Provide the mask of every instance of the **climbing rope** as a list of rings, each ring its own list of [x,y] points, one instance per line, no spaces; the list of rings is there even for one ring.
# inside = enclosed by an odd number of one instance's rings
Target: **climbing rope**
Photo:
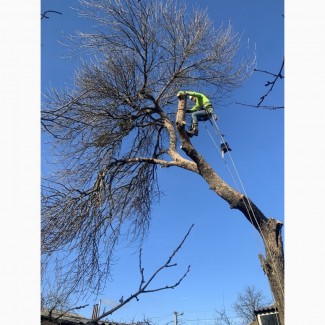
[[[284,289],[281,284],[280,277],[275,266],[274,259],[273,255],[269,247],[270,247],[268,242],[264,236],[258,221],[256,217],[245,189],[235,164],[229,151],[230,151],[228,145],[225,140],[223,135],[218,127],[213,114],[210,111],[208,114],[209,120],[217,134],[221,139],[221,141],[225,149],[228,154],[236,174],[241,186],[242,190],[244,194],[244,198],[243,201],[250,220],[253,225],[253,218],[254,218],[260,234],[264,242],[270,257],[270,261],[273,266],[274,272],[275,270],[276,279],[283,295],[284,295]],[[222,158],[235,184],[239,188],[237,183],[222,153]],[[218,148],[211,134],[204,123],[204,125],[214,145]],[[272,290],[270,291],[275,302],[275,299]],[[276,315],[277,323],[279,323],[278,315]],[[258,242],[260,244],[259,239]]]
[[[230,168],[227,162],[222,158],[231,177],[236,186],[237,190],[239,191],[239,187]],[[204,122],[204,126],[211,140],[218,151],[219,151],[219,148],[213,137],[211,133]],[[220,155],[222,156],[221,152]]]
[[[281,284],[280,277],[275,266],[274,257],[272,253],[269,248],[269,244],[262,232],[259,224],[247,195],[245,188],[239,174],[235,164],[229,151],[228,150],[228,154],[236,174],[241,186],[242,190],[244,194],[244,199],[243,201],[249,217],[251,222],[253,223],[253,217],[257,225],[262,238],[269,252],[270,257],[276,276],[277,281],[283,295],[284,295],[284,289]],[[221,142],[227,147],[227,144],[222,133],[219,128],[215,120],[210,116],[209,122],[210,121],[217,135],[221,138]],[[239,187],[226,161],[222,155],[222,158],[226,166],[228,171],[234,182],[239,192]],[[210,132],[204,122],[204,125],[215,147],[218,149],[218,147]],[[261,244],[259,240],[258,239],[258,243]],[[273,295],[272,289],[271,291],[272,295]],[[274,295],[273,298],[275,301]]]
[[[245,196],[245,200],[248,196],[242,181],[240,177],[239,173],[236,167],[234,160],[233,161],[232,156],[229,151],[228,154],[238,179],[240,183],[242,189]],[[269,247],[268,243],[263,234],[261,230],[261,228],[256,217],[252,207],[250,201],[247,199],[247,202],[249,206],[249,208],[253,216],[255,221],[258,226],[258,228],[263,239],[266,244],[267,248],[269,248]],[[224,137],[219,128],[215,120],[212,121],[214,122],[213,124],[219,135],[221,139],[222,143],[226,144]],[[249,210],[247,210],[247,211],[250,216]],[[284,290],[283,289],[280,285],[281,289],[282,290]],[[271,253],[271,258],[273,258]],[[284,291],[281,292],[285,293],[284,292]],[[246,208],[246,203],[245,206]]]
[[[240,188],[229,166],[227,162],[221,154],[222,158],[223,161],[227,169],[227,170],[231,177],[235,185],[237,191],[240,192]],[[218,151],[219,149],[211,133],[207,127],[205,123],[204,124],[204,125],[209,136],[211,140],[215,146]],[[253,223],[253,218],[252,220],[251,212],[245,200],[243,200],[243,201],[251,222]],[[262,250],[263,247],[259,240],[259,238],[257,234],[256,235],[257,241],[260,246],[261,250]],[[219,135],[223,137],[221,131],[218,135],[219,137]],[[213,125],[212,122],[211,124]],[[223,143],[225,143],[224,141]]]

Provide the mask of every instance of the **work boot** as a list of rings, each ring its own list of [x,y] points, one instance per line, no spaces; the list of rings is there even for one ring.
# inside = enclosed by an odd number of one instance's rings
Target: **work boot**
[[[192,135],[198,136],[198,124],[196,123],[194,123],[188,131],[186,131],[188,136],[190,137],[194,136]]]

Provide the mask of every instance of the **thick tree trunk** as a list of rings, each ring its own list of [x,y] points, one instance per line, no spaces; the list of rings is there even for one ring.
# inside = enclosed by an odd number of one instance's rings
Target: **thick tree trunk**
[[[264,272],[268,278],[279,314],[280,325],[284,325],[284,253],[281,233],[282,223],[272,218],[267,218],[255,205],[252,201],[241,193],[235,190],[222,180],[219,176],[194,148],[191,143],[189,138],[186,133],[184,120],[186,107],[186,98],[182,96],[179,100],[178,110],[176,118],[176,126],[182,142],[182,149],[196,164],[198,169],[198,173],[204,178],[209,185],[210,189],[212,190],[223,199],[229,203],[230,208],[240,210],[246,218],[257,230],[261,236],[264,243],[266,258],[261,254],[259,256]]]
[[[264,242],[266,253],[266,260],[261,253],[259,257],[264,272],[268,278],[271,289],[274,296],[279,314],[281,324],[284,324],[284,256],[283,245],[281,231],[282,227],[282,223],[272,218],[270,218],[263,228],[262,231],[263,236],[262,237]]]

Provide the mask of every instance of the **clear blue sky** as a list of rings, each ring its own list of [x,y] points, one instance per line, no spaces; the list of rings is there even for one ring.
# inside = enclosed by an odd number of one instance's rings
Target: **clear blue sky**
[[[1,287],[6,289],[7,303],[4,308],[10,316],[19,309],[27,320],[30,310],[38,310],[39,246],[39,192],[40,154],[45,155],[39,149],[39,88],[45,89],[51,84],[58,87],[69,82],[74,62],[59,58],[66,53],[58,43],[63,33],[69,33],[80,28],[81,22],[69,7],[77,5],[77,1],[59,0],[42,0],[40,7],[20,4],[20,15],[16,3],[4,8],[3,31],[11,29],[13,33],[3,33],[2,65],[7,76],[2,100],[4,112],[10,117],[1,130],[2,148],[9,159],[3,159],[2,177],[8,195],[3,202],[3,216],[11,216],[13,209],[15,218],[7,218],[1,238],[1,254],[5,261],[2,268]],[[143,251],[143,261],[146,273],[163,263],[191,225],[195,224],[191,234],[176,258],[178,276],[190,263],[191,272],[179,287],[172,291],[140,296],[140,302],[134,301],[113,315],[114,321],[140,320],[145,316],[162,325],[172,322],[173,311],[183,312],[182,320],[186,323],[199,323],[210,324],[215,309],[224,306],[232,314],[229,308],[236,296],[246,285],[254,285],[270,296],[270,291],[257,257],[262,249],[259,237],[239,212],[230,210],[226,203],[209,191],[206,184],[198,177],[181,170],[162,169],[161,186],[165,193],[159,206],[154,208],[151,232]],[[323,103],[320,72],[323,68],[324,48],[319,48],[318,38],[309,36],[323,27],[321,12],[315,5],[310,10],[294,2],[294,13],[299,17],[285,13],[291,23],[286,31],[290,36],[290,45],[286,42],[287,72],[291,78],[286,87],[286,123],[286,216],[285,222],[287,259],[286,282],[290,287],[287,309],[292,320],[296,306],[292,302],[303,304],[309,313],[299,315],[294,324],[305,324],[321,310],[322,304],[318,297],[324,290],[324,264],[319,256],[324,256],[323,229],[323,213],[318,211],[321,201],[324,158],[322,141],[317,142],[322,136],[324,109],[314,114],[309,109],[322,107]],[[284,221],[284,122],[283,111],[256,110],[235,105],[236,101],[255,104],[267,89],[263,86],[268,77],[257,72],[240,90],[233,94],[231,104],[219,108],[217,103],[218,124],[233,149],[232,156],[248,195],[266,215]],[[256,44],[258,69],[278,72],[283,55],[283,1],[211,1],[200,0],[200,6],[209,8],[209,13],[216,25],[229,20],[238,32],[243,32],[243,41],[249,39],[251,47]],[[137,257],[132,250],[124,248],[119,252],[120,262],[114,269],[114,280],[101,299],[106,310],[122,296],[126,297],[138,288]],[[232,185],[231,180],[218,154],[201,125],[200,136],[192,141],[215,168]],[[281,105],[283,98],[283,86],[280,82],[264,104]],[[43,10],[56,10],[63,13],[35,23]],[[174,274],[167,273],[160,278],[162,283],[174,282]],[[309,281],[299,282],[300,290],[296,290],[298,279],[308,274]],[[179,195],[184,195],[184,203],[181,207],[175,203]],[[39,314],[31,313],[31,319],[38,320]],[[84,310],[85,316],[90,316],[91,310]],[[302,242],[298,236],[307,234]],[[42,28],[42,37],[36,32]],[[37,72],[41,72],[42,84]],[[43,45],[39,54],[39,43]],[[302,16],[306,24],[301,24]],[[14,234],[7,229],[15,229]]]
[[[248,285],[253,285],[264,292],[267,297],[272,296],[258,259],[258,254],[264,249],[257,233],[239,212],[231,210],[228,205],[208,189],[207,184],[199,177],[179,169],[169,169],[160,170],[162,191],[166,194],[154,209],[150,234],[143,249],[143,260],[145,271],[149,275],[151,270],[163,263],[182,238],[191,224],[195,224],[193,231],[175,260],[179,266],[172,272],[162,273],[157,282],[163,285],[177,281],[179,275],[186,270],[187,265],[191,264],[191,271],[181,285],[174,290],[142,295],[139,302],[133,301],[111,316],[111,320],[128,322],[133,319],[140,320],[145,316],[162,325],[173,321],[173,311],[183,312],[182,320],[186,323],[212,324],[216,309],[225,306],[230,316],[235,316],[230,308],[238,292]],[[221,106],[214,102],[219,119],[218,125],[224,134],[232,149],[231,155],[247,193],[266,215],[284,221],[284,111],[258,110],[235,104],[239,102],[255,105],[268,90],[264,85],[271,77],[262,73],[255,73],[247,83],[228,100],[229,104]],[[188,1],[189,6],[199,3],[202,8],[207,8],[217,27],[230,21],[236,31],[242,35],[242,45],[252,51],[256,48],[258,69],[278,73],[284,54],[284,1],[253,0],[249,1],[230,0]],[[67,53],[58,43],[64,33],[69,34],[75,30],[85,28],[84,23],[70,7],[78,4],[74,1],[61,1],[42,0],[42,10],[56,10],[63,14],[49,14],[50,18],[42,20],[42,63],[41,70],[43,91],[51,84],[60,87],[71,78],[75,60],[59,59]],[[127,297],[137,289],[139,282],[138,261],[134,249],[121,248],[117,253],[120,259],[113,271],[113,279],[102,298],[102,307],[111,308],[122,296]],[[234,187],[231,177],[217,149],[211,141],[204,127],[200,124],[200,136],[192,140],[194,144],[220,175]],[[265,105],[283,106],[284,82],[280,81],[266,100]],[[92,311],[85,309],[80,313],[90,316]],[[89,301],[92,306],[98,300]],[[231,165],[231,160],[226,156],[227,162]]]

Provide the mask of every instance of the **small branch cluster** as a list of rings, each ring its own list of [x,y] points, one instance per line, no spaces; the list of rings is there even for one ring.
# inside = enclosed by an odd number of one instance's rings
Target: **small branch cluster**
[[[279,72],[276,74],[264,70],[254,69],[255,72],[260,72],[268,74],[274,77],[275,78],[271,81],[267,81],[265,85],[265,87],[270,87],[266,93],[262,96],[261,95],[260,100],[258,104],[256,105],[243,104],[243,103],[236,102],[236,104],[245,106],[250,107],[267,109],[274,110],[278,109],[282,109],[285,107],[283,106],[265,106],[261,105],[272,90],[273,90],[274,86],[279,79],[284,79],[283,71],[284,67],[284,58],[283,60]]]

